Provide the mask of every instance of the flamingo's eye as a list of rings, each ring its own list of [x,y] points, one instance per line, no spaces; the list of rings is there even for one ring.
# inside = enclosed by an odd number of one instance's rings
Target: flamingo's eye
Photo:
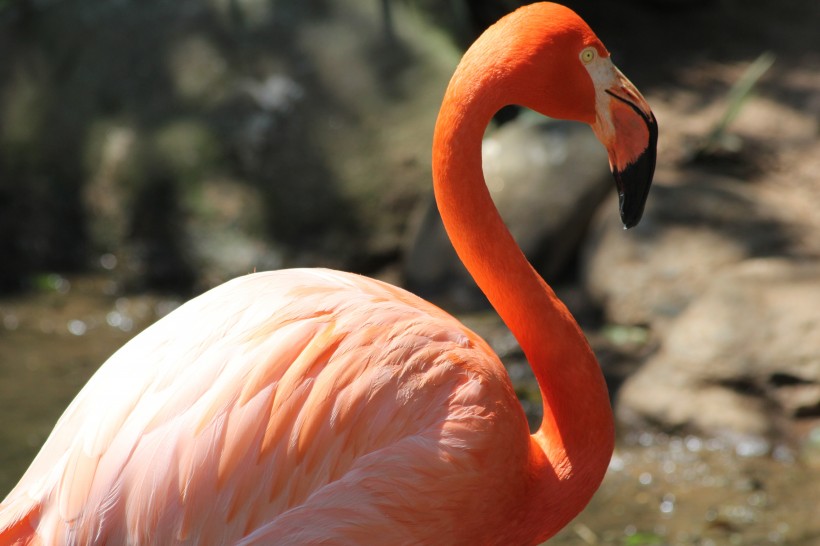
[[[583,50],[580,54],[580,58],[585,65],[593,61],[597,55],[597,52],[594,47],[588,47]]]

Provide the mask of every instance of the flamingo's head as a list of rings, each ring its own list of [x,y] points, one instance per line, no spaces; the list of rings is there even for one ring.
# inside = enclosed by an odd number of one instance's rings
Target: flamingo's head
[[[619,194],[621,219],[626,228],[635,226],[641,218],[654,173],[658,132],[657,122],[645,99],[636,88],[613,64],[608,51],[586,23],[575,13],[566,7],[550,3],[540,3],[523,7],[500,21],[490,34],[487,47],[499,52],[495,65],[513,90],[515,102],[554,118],[582,121],[590,124],[599,139],[607,149],[611,168]]]

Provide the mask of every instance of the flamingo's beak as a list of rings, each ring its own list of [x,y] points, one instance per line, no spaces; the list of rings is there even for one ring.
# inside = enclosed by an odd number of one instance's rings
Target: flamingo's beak
[[[612,66],[615,71],[614,77],[609,85],[603,90],[607,97],[599,103],[599,111],[593,129],[608,150],[610,167],[614,177],[619,195],[620,215],[625,228],[630,228],[638,224],[642,216],[655,169],[658,128],[656,120],[645,99],[630,81],[616,68]]]

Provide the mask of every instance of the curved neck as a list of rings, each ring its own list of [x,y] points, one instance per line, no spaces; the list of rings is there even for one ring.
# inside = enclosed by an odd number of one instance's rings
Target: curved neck
[[[436,126],[433,151],[433,170],[435,197],[447,232],[460,258],[479,286],[519,342],[532,368],[542,394],[544,417],[540,428],[530,439],[530,474],[535,482],[530,492],[532,512],[527,516],[541,522],[534,525],[558,525],[543,537],[551,535],[583,508],[599,485],[611,457],[614,432],[607,388],[597,362],[582,332],[568,310],[528,262],[501,219],[484,181],[481,162],[481,144],[484,131],[492,116],[504,103],[498,91],[499,86],[478,76],[476,72],[460,69],[453,78],[447,91]]]

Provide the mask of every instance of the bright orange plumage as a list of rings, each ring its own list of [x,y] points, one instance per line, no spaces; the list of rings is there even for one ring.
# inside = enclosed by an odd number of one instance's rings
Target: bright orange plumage
[[[605,386],[593,355],[573,319],[516,248],[487,195],[480,169],[480,140],[489,116],[512,96],[541,111],[579,117],[579,112],[595,112],[603,134],[615,135],[624,113],[607,118],[608,99],[598,93],[602,86],[627,99],[651,136],[653,119],[637,90],[618,76],[594,35],[573,12],[553,4],[540,4],[521,9],[489,30],[466,55],[448,90],[436,130],[434,170],[437,197],[445,224],[463,261],[521,343],[541,386],[545,405],[545,422],[532,437],[503,365],[485,343],[448,314],[401,289],[360,276],[326,270],[292,270],[254,274],[231,281],[187,303],[132,340],[106,362],[67,409],[29,470],[0,507],[0,544],[531,544],[550,537],[585,505],[601,480],[612,450],[612,423]],[[541,94],[529,89],[526,77],[561,69],[568,75],[563,84],[595,90],[573,98],[567,92]],[[585,68],[578,52],[594,45],[600,64]],[[624,176],[636,174],[630,165],[613,164]],[[654,158],[654,141],[640,145]]]

